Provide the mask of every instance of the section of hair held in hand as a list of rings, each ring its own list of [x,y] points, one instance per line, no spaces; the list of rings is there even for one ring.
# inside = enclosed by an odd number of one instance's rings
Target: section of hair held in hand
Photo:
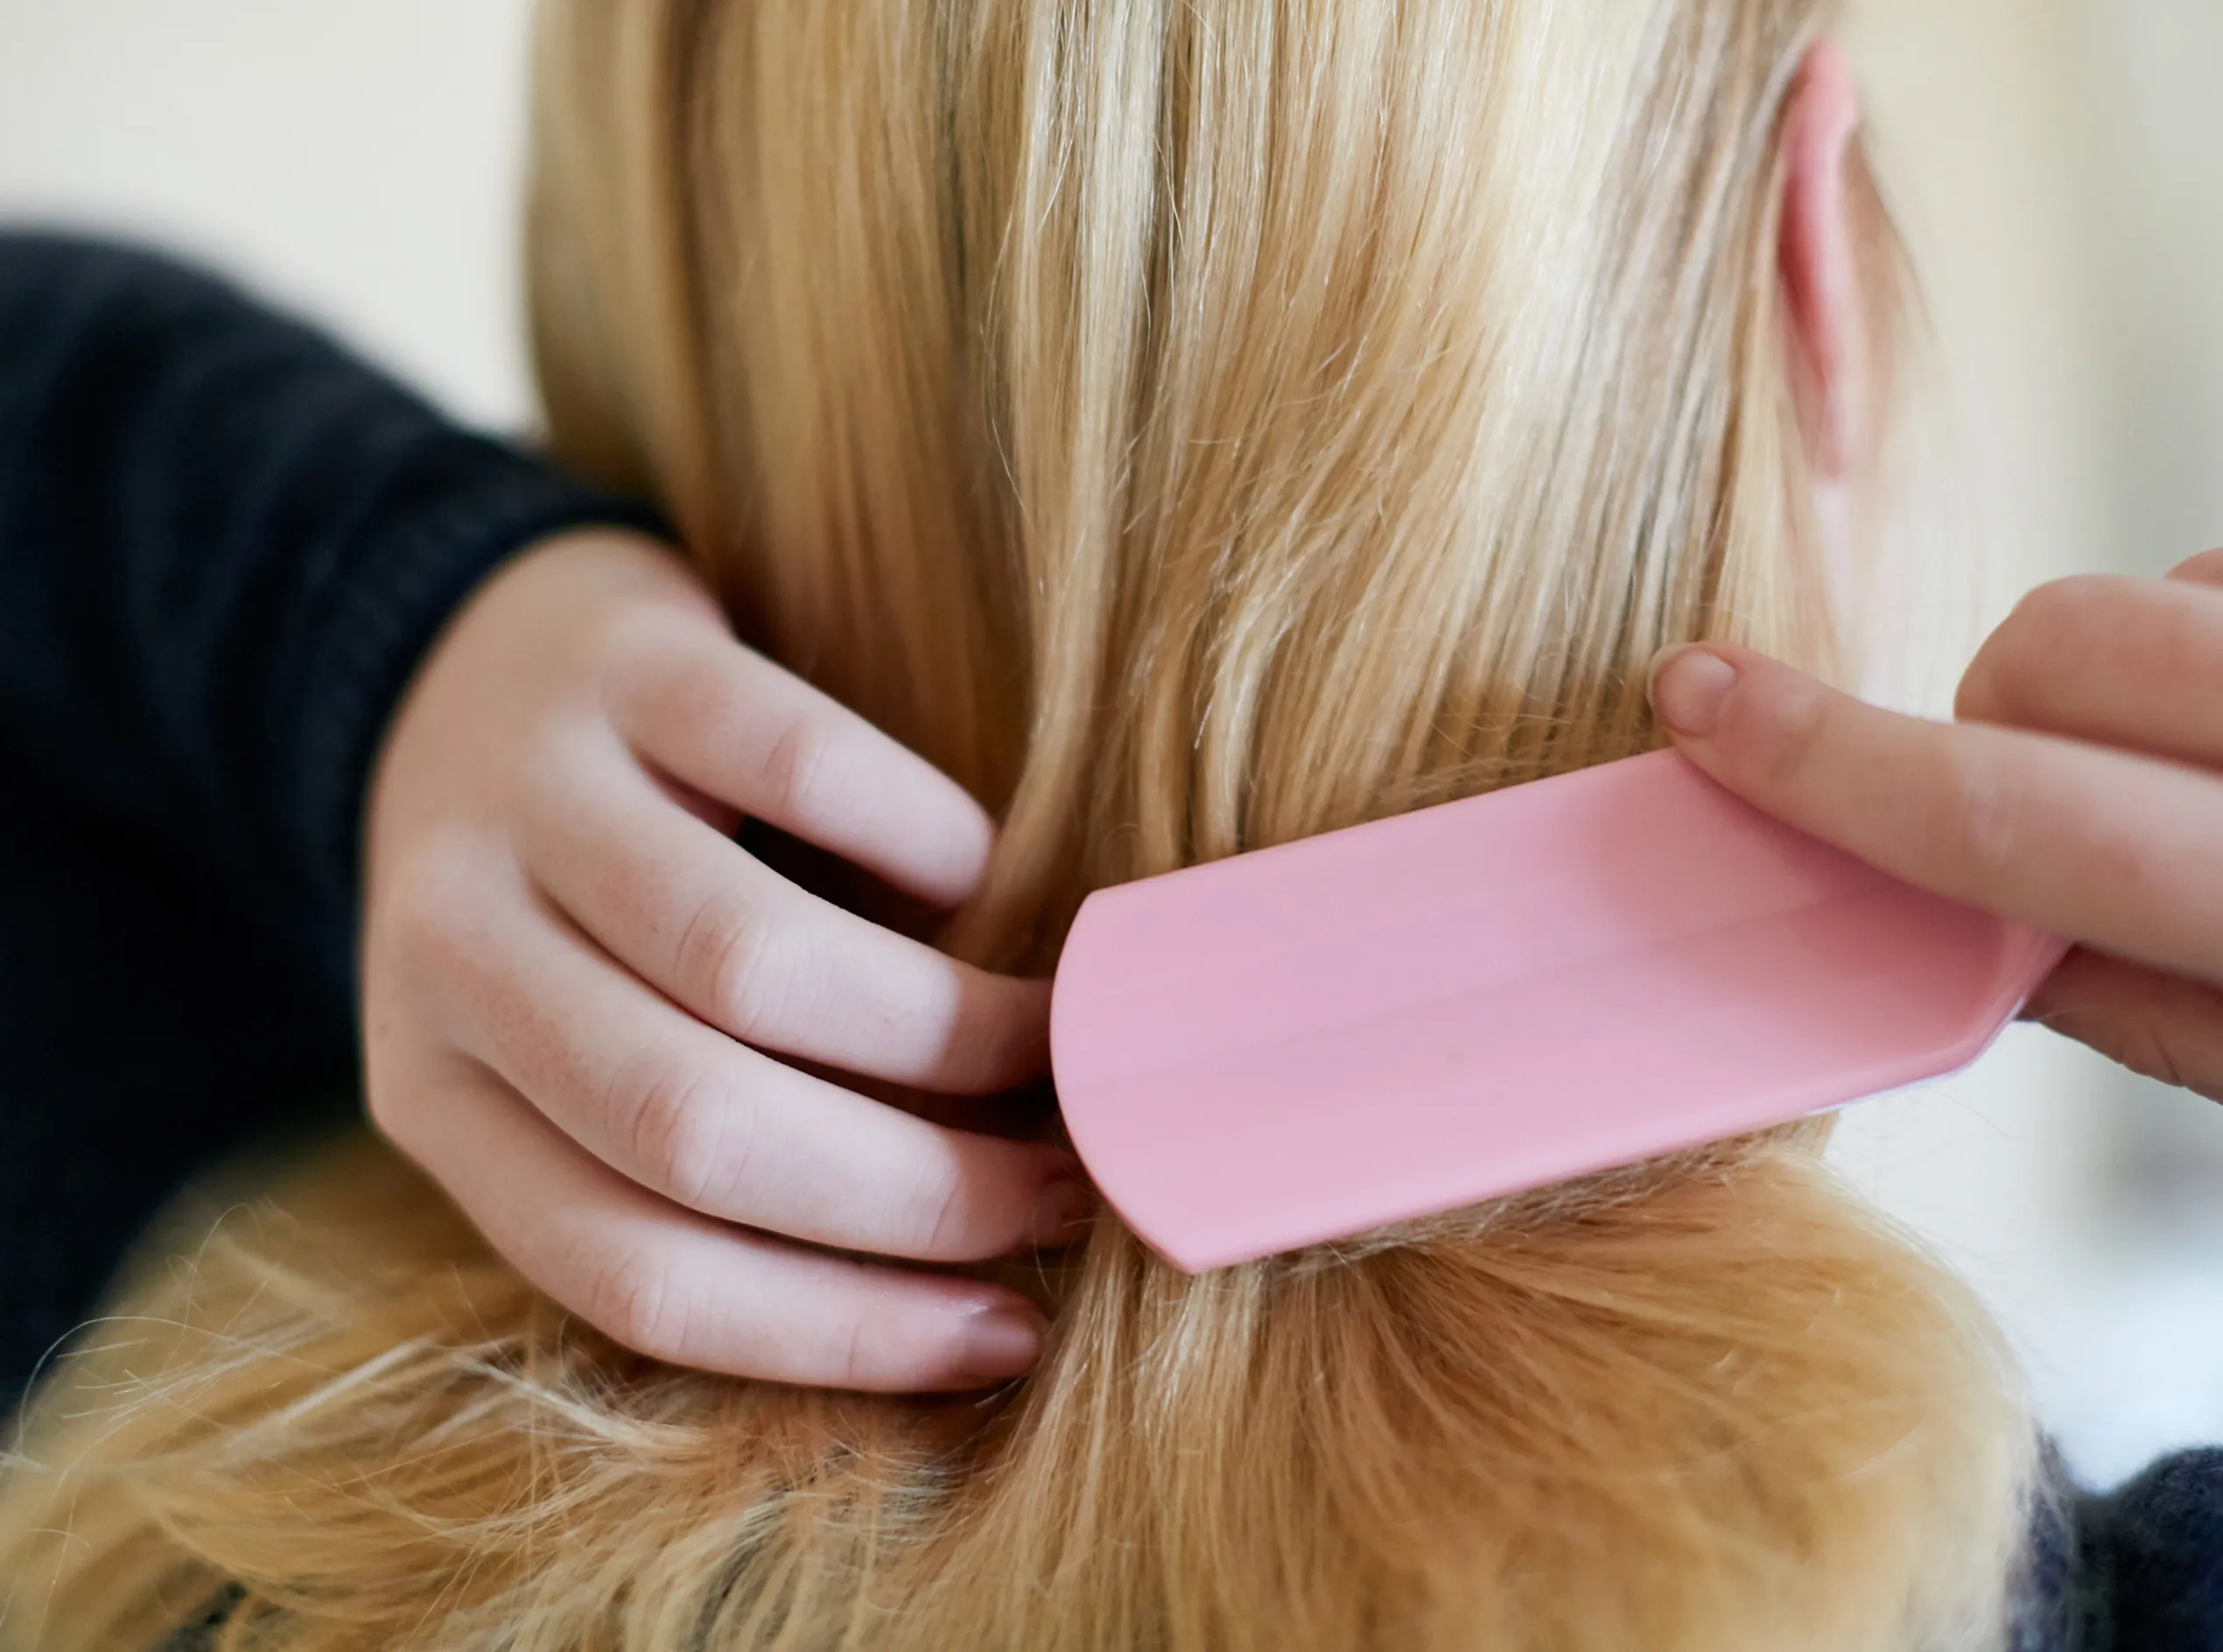
[[[1775,252],[1784,101],[1827,0],[554,0],[543,18],[533,265],[537,347],[557,444],[579,466],[657,496],[751,640],[960,777],[1006,823],[985,890],[945,942],[978,962],[1044,972],[1090,889],[1646,749],[1644,666],[1666,643],[1728,638],[1841,672],[1783,355]],[[1,1648],[147,1648],[234,1591],[218,1648],[653,1652],[1407,1652],[2000,1647],[2030,1442],[1995,1335],[1963,1289],[1828,1181],[1813,1126],[1293,1258],[1190,1280],[1157,1264],[1110,1217],[1057,1270],[1012,1267],[1054,1318],[1042,1368],[994,1396],[922,1404],[803,1393],[652,1368],[572,1327],[480,1248],[418,1180],[365,1143],[319,1159],[144,1275],[37,1402],[0,1507]],[[1896,243],[1861,173],[1876,315],[1890,312]]]

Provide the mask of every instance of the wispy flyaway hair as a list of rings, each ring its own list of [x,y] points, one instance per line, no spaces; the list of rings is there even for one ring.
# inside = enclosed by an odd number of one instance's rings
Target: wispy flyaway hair
[[[1786,98],[1835,5],[1809,0],[551,0],[543,18],[531,270],[536,347],[556,445],[581,467],[659,499],[745,634],[961,778],[1005,822],[987,886],[944,943],[994,967],[1045,972],[1089,890],[1646,749],[1644,666],[1666,643],[1735,638],[1840,674],[1852,654],[1833,612],[1791,393],[1777,262]],[[496,1652],[1876,1652],[2002,1645],[2029,1439],[1995,1335],[1965,1290],[1830,1182],[1811,1125],[1315,1252],[1190,1280],[1158,1264],[1111,1218],[1038,1289],[1054,1314],[1041,1371],[988,1399],[932,1404],[809,1394],[653,1367],[573,1326],[488,1254],[416,1174],[365,1140],[321,1157],[125,1289],[116,1319],[48,1383],[0,1504],[1,1648],[151,1648],[206,1600],[232,1602],[213,1646],[272,1652],[412,1648]],[[1899,264],[1889,224],[1856,164],[1872,337],[1888,349]]]

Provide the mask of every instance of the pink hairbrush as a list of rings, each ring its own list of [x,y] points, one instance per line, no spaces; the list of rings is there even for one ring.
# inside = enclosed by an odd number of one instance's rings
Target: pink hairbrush
[[[1295,1250],[1755,1130],[1953,1071],[1981,1054],[2066,951],[2061,940],[1917,890],[1750,808],[1667,751],[1097,892],[1080,911],[1056,975],[1051,1035],[1059,1099],[1076,1148],[1108,1200],[1142,1239],[1191,1273]]]

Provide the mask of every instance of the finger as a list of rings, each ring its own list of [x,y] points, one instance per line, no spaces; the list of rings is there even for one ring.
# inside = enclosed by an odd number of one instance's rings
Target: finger
[[[2188,559],[2170,570],[2168,578],[2173,580],[2208,585],[2223,585],[2223,549],[2202,553]]]
[[[2082,576],[2050,584],[2029,594],[1987,640],[1961,683],[1956,710],[1962,719],[2036,730],[2198,764],[2223,763],[2223,589],[2186,579],[2160,581]]]
[[[748,1044],[862,1074],[947,1093],[984,1095],[1014,1088],[1047,1068],[1049,984],[992,975],[853,915],[781,878],[705,822],[676,805],[613,743],[564,752],[528,789],[520,837],[528,870],[558,906],[609,953],[695,1015]]]
[[[2106,955],[2079,948],[2034,995],[2023,1016],[2081,1042],[2143,1076],[2192,1091],[2212,1100],[2223,1100],[2223,993],[2212,987]]]
[[[661,1361],[739,1376],[883,1392],[971,1390],[1005,1381],[1031,1368],[1040,1354],[1041,1320],[1022,1297],[986,1283],[905,1272],[798,1250],[681,1211],[598,1164],[535,1115],[529,1103],[484,1073],[466,1068],[435,1088],[419,1085],[388,1134],[447,1190],[494,1248],[536,1287],[622,1345]]]
[[[736,641],[705,628],[698,639],[679,644],[621,677],[612,691],[611,712],[627,742],[644,758],[685,785],[867,870],[910,893],[947,909],[969,898],[982,874],[993,838],[993,824],[964,788],[852,710]]]
[[[943,1129],[792,1068],[731,1040],[663,999],[518,889],[515,900],[477,900],[451,921],[428,970],[431,1008],[458,1046],[496,1072],[588,1152],[646,1188],[698,1212],[823,1245],[933,1261],[975,1261],[1069,1236],[1087,1202],[1072,1161],[1051,1147]]]
[[[2223,975],[2223,862],[2212,847],[2223,838],[2223,781],[2190,768],[2049,736],[1984,726],[1936,724],[1871,708],[1750,650],[1708,644],[1664,659],[1655,676],[1654,704],[1681,750],[1705,772],[1757,807],[1916,885],[2163,969],[2212,980]]]

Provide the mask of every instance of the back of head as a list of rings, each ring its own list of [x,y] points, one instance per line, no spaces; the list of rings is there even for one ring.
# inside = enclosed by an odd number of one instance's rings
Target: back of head
[[[559,445],[578,461],[665,500],[750,635],[970,784],[1008,820],[997,889],[965,933],[968,948],[1047,967],[1068,914],[1086,889],[1638,749],[1649,739],[1639,677],[1655,647],[1707,632],[1761,638],[1827,668],[1832,639],[1806,537],[1774,304],[1776,129],[1792,73],[1830,8],[1809,0],[1126,4],[683,5],[626,0],[557,5],[547,18],[536,250],[538,351]]]
[[[747,634],[967,782],[1006,822],[987,890],[946,940],[979,962],[1045,971],[1089,889],[1644,749],[1644,663],[1667,642],[1729,636],[1833,670],[1838,663],[1775,298],[1783,103],[1827,0],[553,0],[545,17],[534,262],[536,336],[557,444],[579,465],[662,499]],[[18,1477],[0,1537],[39,1572],[61,1645],[116,1645],[200,1588],[238,1585],[242,1647],[963,1648],[1873,1648],[1998,1644],[2027,1446],[1988,1327],[1959,1287],[1831,1187],[1810,1127],[1199,1280],[1175,1276],[1110,1220],[1041,1289],[1056,1314],[1042,1370],[988,1404],[928,1405],[801,1394],[644,1367],[565,1326],[397,1166],[359,1146],[280,1191],[291,1216],[211,1242],[193,1276],[141,1285],[138,1309],[178,1326],[164,1355],[93,1353],[46,1398],[34,1440],[68,1473]],[[1871,284],[1885,291],[1890,237],[1870,199]],[[67,1498],[77,1542],[38,1540]]]

